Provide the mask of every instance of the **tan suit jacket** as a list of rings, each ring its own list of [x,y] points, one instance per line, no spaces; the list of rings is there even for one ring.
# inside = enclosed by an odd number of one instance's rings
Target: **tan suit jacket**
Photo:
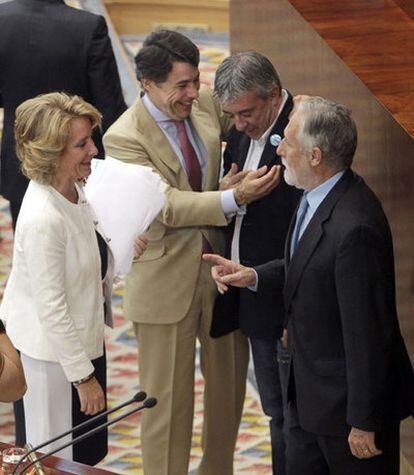
[[[134,265],[126,279],[126,291],[124,303],[125,316],[134,322],[158,324],[175,323],[184,318],[190,306],[195,290],[201,262],[202,246],[202,234],[207,238],[215,253],[223,253],[224,239],[221,229],[214,227],[227,225],[227,220],[222,210],[220,194],[217,190],[221,160],[221,138],[226,136],[231,126],[230,120],[222,113],[210,90],[202,87],[198,100],[193,103],[190,119],[206,150],[207,165],[203,192],[192,192],[187,176],[167,139],[147,110],[140,98],[110,127],[104,137],[104,146],[107,155],[126,162],[148,166],[158,173],[168,185],[166,206],[148,230],[149,245],[144,254]]]

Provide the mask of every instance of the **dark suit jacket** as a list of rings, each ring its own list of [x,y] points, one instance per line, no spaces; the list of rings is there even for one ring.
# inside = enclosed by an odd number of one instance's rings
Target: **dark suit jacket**
[[[380,203],[361,177],[348,170],[323,201],[307,227],[290,262],[288,252],[290,248],[290,230],[286,246],[286,270],[283,270],[283,261],[274,261],[257,268],[259,276],[259,292],[281,281],[286,272],[284,295],[288,321],[289,341],[292,352],[292,362],[289,398],[295,393],[299,422],[305,430],[324,435],[348,435],[350,426],[369,431],[379,431],[385,422],[406,417],[414,409],[414,381],[413,370],[400,331],[396,313],[394,263],[392,239],[388,223]]]
[[[239,249],[240,263],[247,266],[254,266],[265,263],[271,259],[283,257],[285,239],[292,216],[302,192],[297,189],[288,185],[282,178],[281,183],[267,196],[247,206],[246,214],[243,219],[240,232]],[[218,337],[240,327],[243,333],[251,337],[279,337],[282,332],[284,316],[284,310],[282,288],[261,294],[260,298],[253,292],[247,289],[241,289],[231,288],[226,294],[217,296],[214,310],[211,336]],[[224,154],[224,172],[227,173],[233,162],[238,165],[238,169],[242,171],[247,155],[251,140],[244,132],[238,132],[234,127],[230,134]],[[292,96],[290,94],[270,134],[277,134],[283,137],[284,129],[288,122],[288,118],[293,106]],[[281,160],[268,139],[260,160],[259,166],[281,164]],[[226,233],[226,257],[231,257],[231,244],[233,235],[235,220],[228,227]]]
[[[0,107],[4,107],[4,125],[1,152],[1,194],[12,201],[21,201],[27,186],[27,180],[20,172],[19,167],[20,163],[15,153],[14,135],[13,128],[16,107],[27,99],[42,93],[61,91],[82,96],[87,101],[93,104],[103,115],[103,131],[126,109],[121,89],[119,77],[104,17],[66,6],[62,0],[16,0],[0,5]],[[102,157],[103,153],[101,135],[99,132],[94,138]]]

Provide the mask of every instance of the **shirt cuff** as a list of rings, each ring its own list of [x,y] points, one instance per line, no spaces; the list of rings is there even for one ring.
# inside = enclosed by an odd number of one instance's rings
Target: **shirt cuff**
[[[242,215],[246,213],[246,205],[238,206],[234,196],[234,189],[230,189],[221,192],[221,203],[224,214],[228,217],[234,216],[235,214]]]
[[[250,290],[254,292],[257,292],[258,288],[258,275],[255,269],[251,269],[254,271],[255,275],[255,283],[250,286],[246,287]]]

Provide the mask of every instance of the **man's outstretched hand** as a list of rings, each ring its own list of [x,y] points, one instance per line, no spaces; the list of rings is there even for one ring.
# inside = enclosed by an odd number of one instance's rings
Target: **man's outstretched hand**
[[[204,254],[203,257],[204,260],[213,264],[211,271],[212,277],[216,283],[219,293],[224,294],[228,289],[229,285],[242,288],[252,286],[256,284],[256,272],[251,268],[243,266],[216,254]]]

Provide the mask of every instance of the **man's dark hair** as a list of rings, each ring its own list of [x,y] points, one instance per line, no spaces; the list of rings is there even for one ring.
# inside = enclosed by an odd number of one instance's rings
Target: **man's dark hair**
[[[222,104],[234,101],[244,94],[249,91],[256,91],[259,96],[265,100],[271,95],[274,88],[277,87],[280,95],[282,89],[282,85],[279,77],[273,65],[267,57],[255,51],[251,51],[233,54],[225,59],[219,66],[216,72],[214,87],[215,93],[219,100]]]
[[[138,80],[147,79],[154,81],[156,83],[161,83],[166,80],[173,67],[173,62],[183,62],[188,63],[195,67],[198,67],[199,61],[199,51],[195,44],[188,38],[182,34],[175,31],[167,30],[159,30],[151,33],[145,40],[142,47],[136,55],[135,60],[137,76]]]

